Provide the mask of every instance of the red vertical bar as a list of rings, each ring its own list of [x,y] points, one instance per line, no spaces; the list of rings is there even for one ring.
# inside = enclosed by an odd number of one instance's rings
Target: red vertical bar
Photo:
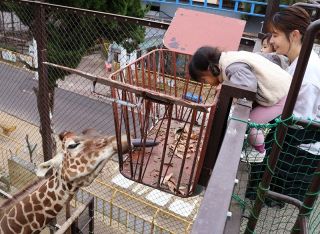
[[[173,105],[171,105],[167,108],[169,108],[168,112],[168,116],[166,132],[164,146],[167,146],[168,144],[169,135],[170,129],[171,124],[172,116]],[[167,147],[164,147],[163,150],[162,154],[160,167],[159,170],[159,175],[157,185],[158,188],[160,188],[160,184],[164,181],[161,181],[162,174],[164,162],[165,160],[166,151]],[[165,177],[164,175],[163,178]],[[167,170],[166,171],[167,173]]]
[[[203,163],[204,153],[201,153],[205,151],[205,147],[203,144],[201,145],[201,141],[203,133],[204,127],[205,129],[206,117],[206,113],[204,112],[202,112],[203,116],[202,123],[200,129],[199,135],[196,148],[197,149],[195,153],[190,176],[187,188],[187,192],[188,196],[190,192],[190,188],[192,185],[192,190],[194,189],[199,177],[202,164]],[[197,160],[198,156],[199,154],[200,156],[199,161]],[[200,145],[201,147],[201,151],[197,150],[200,149]],[[194,174],[195,173],[195,177],[193,180]]]
[[[182,160],[180,170],[176,187],[176,191],[179,191],[180,186],[182,177],[183,175],[183,171],[186,159],[187,153],[189,147],[191,136],[192,130],[195,122],[196,116],[196,110],[193,110],[192,112],[192,116],[190,125],[188,135],[186,141],[186,145]],[[188,194],[187,192],[185,196],[188,196]]]

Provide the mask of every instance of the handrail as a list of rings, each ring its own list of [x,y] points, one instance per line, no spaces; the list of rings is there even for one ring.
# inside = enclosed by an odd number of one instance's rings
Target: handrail
[[[119,15],[117,14],[102,12],[91,10],[78,8],[48,3],[43,2],[39,1],[27,0],[20,0],[16,3],[21,3],[33,5],[38,5],[47,9],[56,10],[54,11],[72,12],[79,15],[88,15],[101,17],[107,19],[115,20],[128,23],[133,23],[141,25],[153,27],[162,29],[166,29],[170,26],[169,25],[168,23],[153,21],[135,17]],[[13,0],[1,0],[0,2],[4,1],[9,2]]]
[[[208,112],[208,108],[213,106],[209,104],[200,104],[192,102],[186,101],[181,98],[171,96],[167,94],[160,94],[152,90],[128,84],[108,78],[93,75],[89,73],[84,72],[80,70],[67,67],[52,63],[47,62],[43,62],[43,64],[63,70],[71,73],[76,74],[92,81],[96,81],[99,83],[110,86],[115,88],[119,88],[126,91],[129,91],[144,98],[155,100],[167,103],[177,104],[182,106],[204,112]]]
[[[223,233],[227,219],[227,213],[229,209],[231,199],[234,187],[235,180],[239,164],[242,147],[247,124],[233,119],[231,119],[227,128],[223,142],[221,146],[220,152],[218,157],[207,187],[204,198],[201,204],[199,212],[192,229],[192,234],[218,234]],[[251,108],[252,102],[242,99],[236,103],[232,116],[235,118],[244,119],[248,119]],[[226,164],[228,165],[226,169]]]
[[[190,1],[180,0],[173,1],[171,0],[144,0],[144,2],[148,3],[153,2],[163,4],[173,4],[183,6],[189,6],[197,8],[201,8],[210,9],[228,12],[233,12],[237,14],[247,15],[259,17],[264,17],[265,15],[266,14],[259,13],[255,13],[256,6],[261,6],[265,7],[269,3],[253,0],[234,0],[226,2],[227,1],[221,0],[215,1],[201,0],[203,1],[197,0]],[[242,4],[249,4],[250,6],[250,11],[245,11],[241,9],[240,9]],[[284,8],[288,6],[289,5],[282,4],[278,7]]]
[[[78,208],[77,208],[75,212],[73,212],[72,216],[67,220],[66,221],[55,234],[64,234],[74,222],[83,212],[86,208],[92,206],[94,199],[92,198],[87,202],[84,204],[83,204]]]

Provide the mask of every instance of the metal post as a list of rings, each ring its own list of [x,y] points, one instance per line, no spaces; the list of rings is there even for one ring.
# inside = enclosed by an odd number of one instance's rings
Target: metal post
[[[206,152],[198,183],[200,185],[206,187],[210,178],[213,169],[219,153],[220,147],[222,143],[225,134],[225,130],[227,126],[229,110],[230,110],[233,98],[237,98],[241,99],[244,98],[248,100],[254,100],[256,95],[256,90],[252,90],[244,87],[235,85],[230,82],[225,81],[222,86],[218,99],[219,98],[214,116],[212,120],[212,125],[209,126],[211,129],[208,141],[207,146]]]
[[[320,163],[318,163],[318,166],[315,172],[314,171],[314,176],[312,180],[311,184],[306,195],[304,199],[303,204],[300,209],[294,226],[291,231],[292,234],[297,234],[302,233],[301,227],[300,222],[301,224],[301,218],[303,217],[308,218],[311,214],[311,212],[317,199],[320,186]]]
[[[309,25],[308,29],[307,29],[295,71],[290,88],[284,108],[281,118],[283,120],[288,118],[292,115],[305,72],[312,49],[314,39],[316,35],[316,32],[320,30],[320,20],[317,20]],[[245,232],[247,234],[253,233],[255,229],[265,198],[272,179],[272,176],[276,166],[278,159],[287,131],[287,127],[283,124],[278,127],[277,133],[277,142],[273,142],[272,151],[268,160],[268,169],[264,173],[261,181],[257,190],[257,197],[248,222]],[[314,195],[311,199],[315,199]]]
[[[90,220],[89,225],[89,234],[93,234],[94,232],[94,198],[92,198],[89,204],[89,216]]]
[[[50,117],[49,92],[48,93],[49,88],[48,73],[48,66],[42,63],[47,61],[47,52],[46,48],[47,44],[46,25],[45,8],[41,3],[36,6],[36,25],[34,30],[36,39],[37,40],[38,50],[39,78],[39,87],[37,100],[38,102],[38,109],[40,117],[40,131],[42,138],[42,144],[44,159],[46,161],[52,158],[53,150],[53,140],[51,136],[51,121]]]

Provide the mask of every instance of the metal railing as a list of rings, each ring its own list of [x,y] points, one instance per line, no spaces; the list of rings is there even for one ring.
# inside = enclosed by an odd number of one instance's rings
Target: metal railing
[[[268,2],[267,0],[263,1],[241,0],[187,0],[189,1],[183,0],[144,0],[145,3],[170,4],[175,4],[179,6],[187,6],[192,7],[209,9],[222,11],[229,12],[237,14],[253,16],[264,17]],[[287,7],[287,5],[281,4],[280,7],[282,8]]]

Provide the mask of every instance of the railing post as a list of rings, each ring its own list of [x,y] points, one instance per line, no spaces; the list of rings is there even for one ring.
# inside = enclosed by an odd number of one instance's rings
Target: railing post
[[[88,208],[89,206],[89,216],[90,220],[89,225],[89,234],[94,234],[94,198],[92,198],[90,202]]]
[[[202,169],[200,175],[198,184],[202,186],[206,187],[210,178],[213,169],[216,162],[223,139],[227,125],[228,119],[229,110],[230,110],[233,98],[244,98],[251,101],[255,99],[256,91],[250,89],[235,85],[230,82],[224,82],[221,89],[219,96],[219,100],[216,107],[216,111],[213,118],[208,143]]]
[[[39,86],[37,96],[37,101],[40,120],[40,133],[42,137],[42,146],[44,158],[44,161],[51,159],[53,154],[53,140],[51,136],[51,124],[49,98],[49,90],[48,69],[47,65],[43,64],[47,59],[47,51],[46,49],[47,45],[46,22],[45,9],[43,5],[40,3],[36,5],[35,13],[36,17],[35,23],[35,27],[34,31],[38,47],[37,50],[38,55],[39,77]]]

